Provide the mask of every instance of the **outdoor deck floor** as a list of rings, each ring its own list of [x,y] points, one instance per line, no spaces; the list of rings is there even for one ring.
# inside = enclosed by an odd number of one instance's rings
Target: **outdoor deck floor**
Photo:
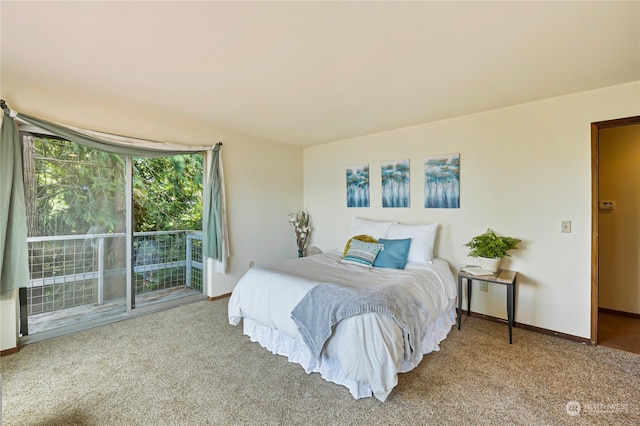
[[[86,321],[96,320],[102,318],[121,313],[126,312],[126,299],[117,299],[106,302],[102,305],[95,304],[57,310],[28,316],[28,327],[30,335]],[[180,286],[172,288],[156,291],[136,296],[136,305],[138,308],[152,304],[201,293],[200,291],[184,286]]]

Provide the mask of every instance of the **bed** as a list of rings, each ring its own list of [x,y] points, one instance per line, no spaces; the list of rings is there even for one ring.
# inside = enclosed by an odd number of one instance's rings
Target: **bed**
[[[456,284],[448,262],[432,256],[436,226],[405,225],[354,218],[350,234],[372,236],[382,243],[350,241],[350,250],[335,250],[317,255],[266,264],[249,269],[234,288],[229,303],[229,322],[236,326],[242,321],[244,334],[275,354],[286,356],[289,361],[300,364],[307,373],[318,372],[325,380],[345,386],[356,399],[373,396],[383,402],[397,384],[397,374],[413,370],[427,353],[439,350],[439,343],[444,340],[456,321]],[[408,240],[410,244],[403,267],[381,267],[348,261],[350,255],[371,244],[383,245],[380,253],[386,251],[393,254],[392,242]]]

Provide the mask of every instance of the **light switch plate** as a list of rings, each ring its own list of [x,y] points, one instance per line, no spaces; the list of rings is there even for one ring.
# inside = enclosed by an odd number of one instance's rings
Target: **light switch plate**
[[[571,221],[562,221],[561,224],[561,232],[564,233],[571,233]]]

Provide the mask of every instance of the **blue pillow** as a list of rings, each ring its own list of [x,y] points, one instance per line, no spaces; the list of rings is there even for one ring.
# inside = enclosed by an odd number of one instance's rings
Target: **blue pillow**
[[[383,247],[383,244],[365,242],[353,239],[351,242],[349,250],[342,260],[343,263],[347,263],[371,267],[377,255]]]
[[[384,247],[378,254],[373,265],[374,267],[383,268],[404,269],[407,262],[411,242],[411,238],[405,239],[390,240],[386,239],[379,239],[378,243],[383,245]]]

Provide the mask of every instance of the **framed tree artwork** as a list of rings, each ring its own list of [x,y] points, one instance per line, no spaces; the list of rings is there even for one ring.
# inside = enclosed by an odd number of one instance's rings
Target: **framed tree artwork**
[[[425,208],[459,208],[460,198],[460,154],[449,154],[436,157],[428,158],[425,162]]]
[[[369,171],[369,164],[362,164],[360,165],[352,166],[346,168],[346,191],[347,207],[370,207]]]
[[[410,171],[409,160],[404,160],[383,162],[381,166],[382,192],[382,207],[410,207]]]

